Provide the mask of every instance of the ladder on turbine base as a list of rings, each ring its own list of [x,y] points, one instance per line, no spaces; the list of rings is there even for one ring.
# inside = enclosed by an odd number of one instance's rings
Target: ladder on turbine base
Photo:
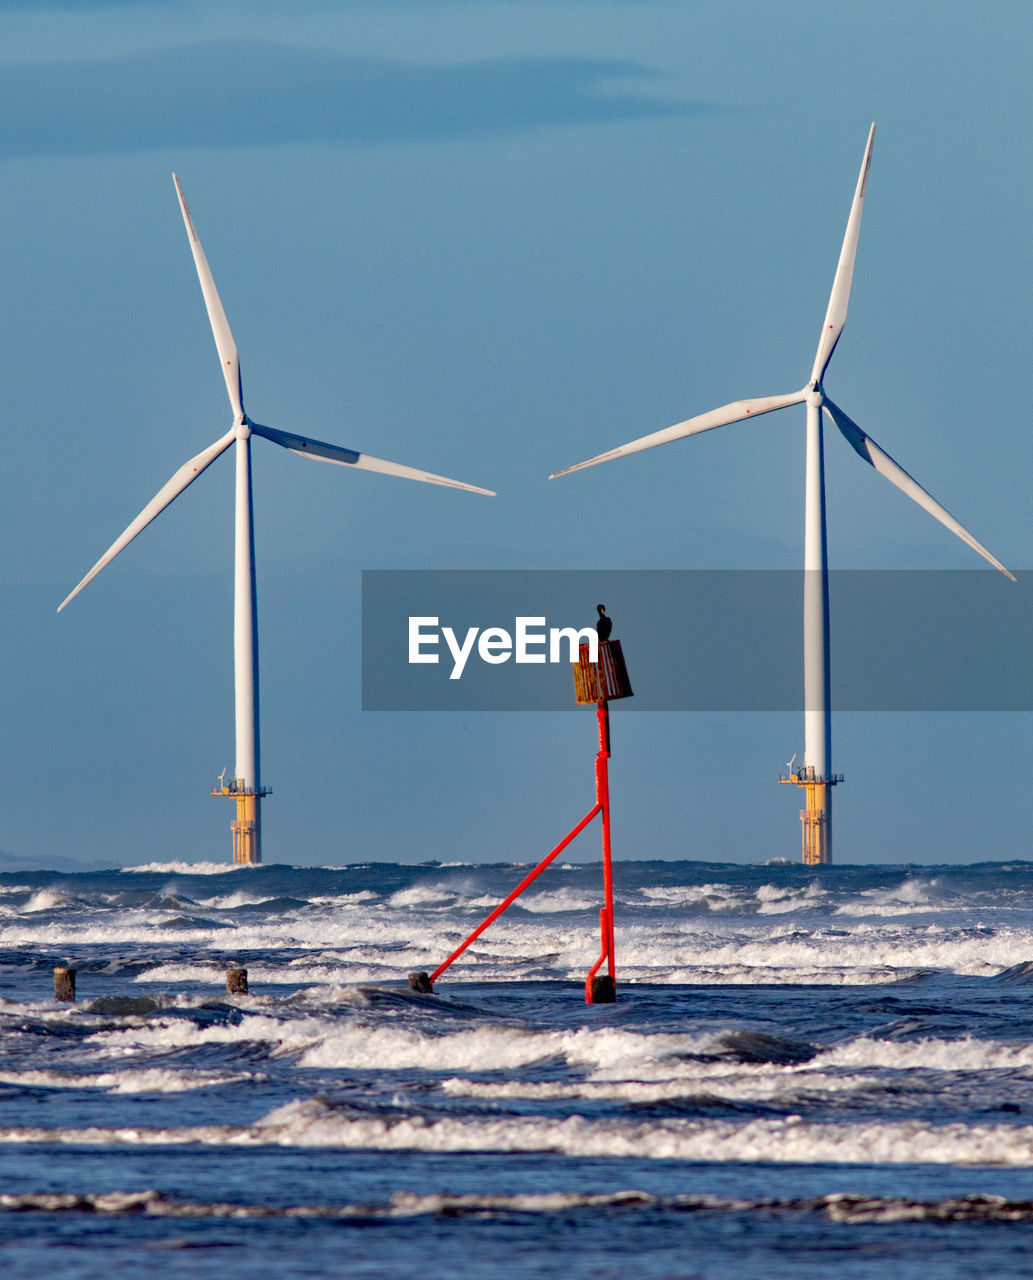
[[[832,863],[831,819],[831,788],[844,780],[844,775],[834,774],[827,778],[819,776],[813,766],[802,766],[798,771],[779,777],[779,784],[800,786],[805,790],[806,807],[800,810],[802,829],[802,861],[804,865],[827,865]]]

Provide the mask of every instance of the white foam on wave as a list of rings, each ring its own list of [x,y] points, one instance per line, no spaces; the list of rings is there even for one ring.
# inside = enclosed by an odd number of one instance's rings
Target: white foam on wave
[[[954,928],[937,923],[920,926],[894,927],[863,921],[852,927],[841,926],[835,929],[753,925],[723,936],[711,930],[669,930],[658,940],[655,928],[645,925],[617,927],[618,953],[621,968],[678,970],[705,968],[765,972],[782,970],[791,981],[795,973],[835,969],[902,971],[942,969],[962,974],[989,976],[1014,965],[1017,959],[1033,955],[1033,930],[1006,926],[991,931]]]
[[[1033,1045],[981,1040],[967,1036],[957,1040],[925,1039],[901,1041],[882,1040],[860,1037],[828,1050],[812,1061],[814,1065],[877,1068],[909,1071],[919,1069],[949,1071],[1028,1070],[1033,1068]]]
[[[643,1104],[673,1101],[747,1103],[788,1107],[812,1105],[817,1096],[833,1097],[889,1089],[919,1095],[939,1094],[943,1087],[941,1072],[981,1072],[986,1085],[988,1071],[1027,1072],[1033,1065],[1033,1047],[971,1040],[951,1041],[882,1042],[861,1037],[797,1063],[742,1062],[730,1055],[716,1061],[712,1053],[729,1047],[718,1034],[710,1044],[698,1046],[711,1054],[694,1059],[680,1054],[652,1056],[651,1060],[616,1064],[595,1069],[584,1080],[478,1080],[457,1076],[441,1081],[441,1089],[450,1096],[497,1100],[624,1102]],[[906,1072],[909,1078],[902,1082],[893,1077],[896,1072]]]
[[[426,907],[452,906],[460,895],[457,887],[426,884],[412,886],[395,892],[387,900],[386,905],[391,908]]]
[[[756,892],[758,914],[784,914],[792,911],[812,909],[823,904],[830,894],[814,881],[808,887],[764,885],[759,886]]]
[[[624,985],[637,982],[666,985],[801,985],[852,986],[878,984],[903,980],[918,971],[913,967],[898,969],[892,966],[773,966],[734,964],[712,965],[703,963],[673,968],[621,964],[618,978]]]
[[[857,1092],[870,1082],[862,1079],[825,1076],[819,1073],[807,1073],[798,1077],[785,1075],[770,1067],[764,1071],[730,1066],[723,1069],[697,1069],[695,1075],[677,1081],[665,1080],[650,1082],[617,1079],[612,1082],[588,1080],[576,1084],[511,1080],[503,1082],[476,1081],[455,1077],[443,1081],[441,1087],[448,1096],[505,1102],[517,1100],[541,1102],[569,1101],[575,1109],[579,1103],[628,1103],[638,1106],[675,1102],[695,1106],[720,1104],[760,1104],[787,1107],[813,1099],[816,1091],[845,1094]]]
[[[207,1073],[189,1070],[170,1070],[162,1068],[141,1068],[143,1069],[76,1074],[52,1070],[32,1070],[20,1072],[0,1072],[0,1082],[24,1086],[74,1090],[89,1089],[103,1090],[115,1094],[157,1093],[168,1094],[199,1090],[259,1078],[250,1073]]]
[[[199,1025],[187,1019],[150,1017],[145,1024],[95,1032],[85,1038],[86,1045],[107,1052],[130,1052],[138,1050],[163,1050],[212,1044],[263,1043],[275,1054],[297,1054],[318,1043],[326,1035],[325,1024],[317,1019],[305,1017],[288,1020],[264,1014],[252,1014],[242,1018],[238,1024]]]
[[[95,1126],[83,1129],[56,1129],[26,1126],[0,1128],[0,1142],[148,1146],[184,1145],[265,1146],[444,1152],[545,1152],[558,1156],[727,1163],[918,1164],[1033,1168],[1033,1126],[934,1124],[919,1119],[885,1123],[817,1123],[796,1116],[756,1119],[744,1123],[676,1118],[656,1122],[594,1121],[576,1114],[560,1119],[530,1116],[427,1117],[423,1114],[388,1116],[335,1107],[319,1098],[287,1103],[251,1126],[205,1125],[164,1128]]]
[[[1003,927],[991,930],[960,929],[933,923],[902,928],[865,921],[840,929],[787,927],[781,914],[777,926],[756,924],[731,930],[715,927],[713,916],[665,924],[620,924],[616,928],[618,966],[623,979],[651,982],[784,982],[859,983],[884,981],[921,970],[942,970],[977,976],[994,975],[1033,955],[1033,928]],[[37,911],[0,918],[0,944],[45,946],[155,944],[157,928],[173,923],[167,935],[174,942],[259,954],[287,949],[335,951],[334,963],[326,969],[327,981],[372,981],[432,967],[452,950],[461,935],[453,912],[436,909],[431,920],[419,913],[335,909],[248,915],[215,932],[203,918],[172,920],[167,908],[65,911],[41,902]],[[449,972],[448,979],[512,980],[538,973],[543,955],[549,954],[550,975],[581,979],[598,952],[597,931],[555,912],[543,915],[503,916]],[[143,980],[178,980],[174,972],[159,967]],[[321,961],[312,961],[305,982],[318,982]]]
[[[720,883],[697,885],[644,886],[637,893],[649,903],[661,903],[672,907],[703,908],[709,911],[741,911],[751,896],[750,892]]]
[[[248,1013],[238,1024],[200,1026],[181,1018],[149,1017],[145,1023],[97,1031],[86,1038],[85,1047],[105,1057],[164,1052],[213,1044],[265,1044],[271,1057],[294,1056],[301,1070],[458,1072],[440,1085],[449,1095],[501,1099],[617,1100],[641,1103],[690,1098],[796,1106],[819,1094],[837,1095],[891,1086],[886,1072],[909,1072],[908,1091],[926,1093],[937,1085],[917,1072],[1029,1072],[1033,1067],[1033,1046],[963,1038],[959,1040],[882,1041],[862,1036],[822,1051],[804,1062],[743,1061],[736,1056],[741,1046],[726,1029],[701,1030],[693,1034],[641,1033],[603,1025],[567,1030],[530,1031],[501,1024],[428,1034],[396,1022],[369,1024],[360,1014],[367,996],[353,990],[353,1007],[359,1016],[342,1027],[339,1001],[328,1018],[316,1012],[287,1019],[268,1013]],[[555,1059],[584,1078],[564,1081],[482,1081],[462,1078],[474,1074],[517,1070]],[[151,1080],[136,1089],[130,1084],[120,1091],[145,1091]]]
[[[841,1223],[960,1222],[1028,1222],[1033,1220],[1033,1203],[977,1193],[938,1200],[917,1201],[905,1196],[878,1197],[843,1191],[806,1199],[765,1197],[760,1200],[706,1194],[661,1196],[633,1189],[609,1192],[543,1191],[522,1194],[394,1192],[386,1204],[276,1204],[185,1200],[156,1191],[0,1193],[0,1213],[61,1213],[140,1216],[177,1219],[377,1219],[425,1216],[472,1217],[567,1214],[584,1210],[666,1210],[734,1214],[760,1210],[764,1215],[824,1212],[832,1221]]]
[[[188,875],[214,875],[232,874],[253,869],[249,864],[234,864],[205,862],[191,863],[183,861],[173,861],[169,862],[156,862],[121,868],[125,873],[154,873]]]
[[[524,894],[519,900],[520,905],[527,911],[536,914],[546,914],[588,910],[598,911],[600,904],[600,891],[588,892],[575,890],[568,887],[563,887],[556,890]]]
[[[56,1213],[71,1212],[181,1219],[246,1218],[337,1219],[404,1218],[445,1215],[478,1216],[529,1214],[548,1215],[586,1209],[632,1209],[667,1205],[679,1209],[741,1210],[752,1207],[749,1202],[706,1196],[677,1196],[666,1200],[634,1189],[600,1193],[557,1191],[509,1195],[394,1192],[386,1204],[252,1204],[214,1201],[194,1202],[168,1196],[155,1190],[123,1192],[52,1192],[0,1193],[0,1212]],[[869,1214],[875,1201],[863,1202]]]
[[[651,1073],[670,1079],[680,1055],[706,1052],[714,1047],[714,1034],[645,1034],[604,1026],[567,1031],[528,1031],[502,1024],[429,1035],[393,1022],[370,1025],[360,1019],[341,1027],[340,1019],[312,1015],[287,1019],[256,1012],[231,1025],[198,1025],[186,1019],[150,1016],[144,1024],[97,1031],[86,1038],[87,1045],[105,1052],[170,1050],[207,1044],[266,1043],[274,1054],[297,1054],[300,1068],[479,1072],[517,1069],[556,1057],[572,1068],[592,1070],[599,1079]]]
[[[525,1031],[503,1026],[490,1026],[430,1036],[397,1025],[357,1026],[330,1032],[302,1053],[299,1063],[301,1067],[391,1070],[462,1071],[471,1072],[513,1070],[556,1057],[572,1068],[624,1074],[645,1071],[671,1054],[700,1051],[714,1042],[712,1036],[650,1035],[610,1028],[583,1028],[572,1031]]]
[[[207,910],[224,910],[244,906],[256,906],[271,900],[270,895],[254,895],[241,887],[229,894],[219,895],[209,898],[197,899],[197,905]]]
[[[357,963],[344,964],[339,960],[322,960],[318,957],[297,958],[276,966],[259,963],[250,958],[246,965],[251,989],[250,1002],[261,999],[263,987],[287,986],[312,988],[324,1000],[343,1004],[359,1002],[362,997],[355,983],[397,980],[399,975],[398,953],[393,953],[390,962],[361,964]],[[156,965],[135,975],[132,980],[134,984],[225,988],[225,963],[169,962]],[[184,995],[179,998],[189,1004],[189,998]]]
[[[313,906],[331,906],[336,909],[341,907],[348,908],[368,903],[377,899],[382,895],[368,889],[355,892],[329,896],[313,896],[308,899]]]
[[[160,907],[128,908],[88,914],[78,910],[75,916],[43,921],[21,915],[0,925],[0,943],[62,944],[155,944],[156,932],[174,916],[181,916],[169,938],[226,950],[262,952],[287,948],[322,948],[336,944],[351,950],[357,943],[388,947],[398,971],[404,972],[403,965],[425,967],[428,957],[447,954],[455,943],[446,943],[455,925],[445,914],[430,924],[358,912],[347,915],[330,907],[324,911],[278,913],[270,917],[258,913],[228,922],[216,932],[203,917],[203,907]],[[413,940],[408,953],[396,950],[400,934]],[[498,932],[501,937],[506,931],[505,925]]]
[[[272,1113],[255,1128],[272,1130],[276,1141],[310,1145],[446,1151],[549,1151],[564,1155],[694,1161],[800,1163],[900,1163],[1033,1165],[1033,1126],[934,1124],[917,1120],[892,1123],[813,1123],[796,1116],[759,1119],[741,1123],[676,1118],[656,1123],[595,1122],[575,1114],[560,1120],[537,1117],[492,1117],[428,1119],[422,1115],[399,1118],[344,1114],[316,1099],[290,1103]]]
[[[943,911],[944,903],[933,892],[937,885],[936,879],[908,878],[898,885],[889,888],[861,890],[853,900],[843,903],[836,908],[835,914],[855,917],[866,916],[899,916]]]
[[[157,965],[136,975],[132,980],[135,983],[189,984],[195,986],[217,986],[225,989],[225,966],[220,964],[188,963],[176,962]],[[258,980],[258,969],[249,963],[248,972],[252,982]],[[264,981],[277,981],[267,969],[263,974]]]
[[[666,983],[719,982],[872,983],[927,969],[988,977],[1033,954],[1033,923],[1014,911],[986,926],[961,922],[954,906],[939,917],[922,899],[940,892],[934,879],[914,878],[895,888],[862,891],[837,914],[822,911],[824,890],[814,884],[789,888],[768,884],[744,891],[716,882],[690,888],[649,885],[642,889],[630,924],[617,917],[617,956],[622,979]],[[249,883],[212,884],[213,894],[200,903],[132,906],[70,898],[54,889],[39,890],[18,914],[0,915],[0,945],[72,946],[146,944],[149,948],[163,935],[176,944],[262,954],[294,949],[322,954],[309,960],[304,983],[376,981],[431,967],[450,953],[466,928],[464,912],[485,911],[498,901],[473,874],[455,884],[435,875],[386,899],[368,889],[311,899],[305,911],[254,910],[233,918],[205,919],[204,914],[270,901]],[[597,931],[573,914],[597,906],[595,892],[565,885],[524,895],[521,912],[503,916],[447,976],[496,980],[541,976],[581,978],[597,956]],[[197,871],[206,864],[154,864],[134,870]],[[161,967],[143,977],[142,981],[187,981]],[[207,864],[206,874],[225,874],[232,866]]]
[[[29,914],[59,910],[76,905],[76,900],[72,897],[59,891],[51,889],[41,889],[35,893],[21,909],[22,913]]]

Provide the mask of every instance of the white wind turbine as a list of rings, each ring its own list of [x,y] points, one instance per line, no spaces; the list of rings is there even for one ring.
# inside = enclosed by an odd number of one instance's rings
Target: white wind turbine
[[[805,742],[803,763],[796,772],[780,780],[806,788],[806,809],[802,811],[804,863],[831,862],[831,787],[842,779],[832,773],[829,691],[829,609],[822,424],[822,410],[828,413],[853,449],[867,462],[1009,578],[1014,576],[972,535],[832,401],[825,392],[823,379],[845,323],[875,131],[874,123],[870,128],[825,319],[809,380],[803,388],[792,393],[736,401],[651,434],[555,473],[552,478],[701,432],[800,403],[806,404],[804,651]]]
[[[250,453],[250,437],[255,434],[304,457],[493,496],[492,491],[323,442],[261,425],[249,418],[244,410],[238,352],[177,176],[173,177],[234,416],[229,431],[179,468],[59,606],[59,612],[162,511],[225,450],[236,444],[234,616],[234,653],[236,752],[235,777],[211,794],[232,796],[237,802],[237,820],[233,824],[234,862],[255,863],[261,860],[261,797],[270,791],[260,783],[259,706],[257,667],[257,623]]]

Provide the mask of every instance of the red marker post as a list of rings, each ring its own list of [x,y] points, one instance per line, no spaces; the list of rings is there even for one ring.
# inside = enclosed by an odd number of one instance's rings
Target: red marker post
[[[600,912],[601,949],[599,957],[585,977],[585,1003],[610,1003],[616,999],[613,893],[608,762],[611,754],[608,701],[633,695],[620,644],[617,640],[599,641],[597,663],[590,662],[590,646],[580,645],[578,664],[574,667],[575,693],[579,705],[596,704],[599,744],[595,767],[597,810],[602,816],[603,876],[604,904]],[[605,961],[606,973],[601,971]]]
[[[604,905],[600,912],[601,946],[600,956],[585,977],[585,1003],[613,1003],[616,998],[612,870],[608,763],[610,756],[609,701],[633,695],[619,640],[598,641],[598,661],[592,664],[589,644],[579,646],[579,660],[573,667],[576,699],[579,705],[596,705],[599,743],[595,766],[596,803],[590,811],[432,973],[419,972],[408,975],[412,990],[429,993],[437,980],[461,954],[515,901],[598,814],[602,816],[603,878]],[[605,961],[606,973],[600,973]]]

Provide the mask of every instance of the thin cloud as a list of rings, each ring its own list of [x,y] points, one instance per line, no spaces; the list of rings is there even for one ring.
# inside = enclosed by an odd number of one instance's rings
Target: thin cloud
[[[656,78],[648,69],[626,62],[570,58],[499,59],[447,66],[362,57],[270,43],[229,41],[186,46],[94,62],[9,65],[0,70],[0,156],[73,155],[191,146],[229,147],[314,142],[372,145],[427,142],[522,132],[560,125],[694,116],[717,109],[706,104],[669,100],[632,87]]]

